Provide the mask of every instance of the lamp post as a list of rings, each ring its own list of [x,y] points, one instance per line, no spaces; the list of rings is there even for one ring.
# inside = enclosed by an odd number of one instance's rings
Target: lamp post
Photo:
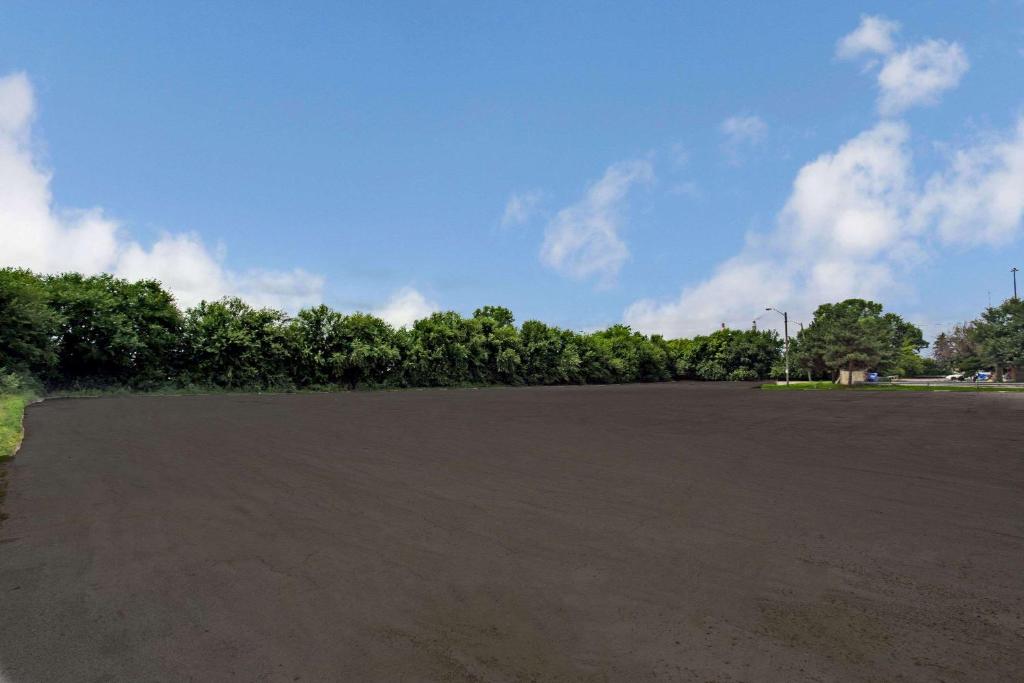
[[[1017,267],[1011,267],[1011,271],[1013,278],[1013,285],[1014,299],[1017,300],[1017,286],[1016,275],[1019,270]]]
[[[765,311],[773,311],[783,316],[784,322],[784,339],[785,361],[785,380],[787,387],[790,383],[790,367],[789,350],[788,319],[788,312],[779,311],[779,310],[772,307],[766,307]]]

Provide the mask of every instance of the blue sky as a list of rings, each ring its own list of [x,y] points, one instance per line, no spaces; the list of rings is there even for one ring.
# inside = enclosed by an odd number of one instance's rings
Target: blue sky
[[[516,314],[583,330],[624,320],[646,331],[686,334],[747,323],[768,305],[788,307],[798,319],[825,298],[871,295],[936,332],[942,323],[974,317],[987,302],[1009,296],[1011,265],[1024,266],[1021,218],[1024,198],[1024,3],[994,0],[983,3],[650,3],[401,3],[377,5],[230,3],[3,3],[0,16],[0,179],[0,262],[50,271],[69,268],[162,278],[185,302],[235,291],[258,303],[294,307],[322,300],[343,310],[377,310],[398,323],[436,307],[466,312],[488,303],[510,306]]]

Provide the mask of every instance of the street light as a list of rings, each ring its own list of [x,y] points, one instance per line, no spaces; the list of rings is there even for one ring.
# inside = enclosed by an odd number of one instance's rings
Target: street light
[[[1017,300],[1017,286],[1016,275],[1019,270],[1017,267],[1012,267],[1011,272],[1013,276],[1013,285],[1014,299]]]
[[[783,316],[784,320],[784,335],[785,343],[784,347],[785,351],[785,380],[787,387],[790,383],[790,367],[789,350],[788,319],[788,312],[779,311],[779,310],[772,307],[766,307],[765,311],[773,311]]]

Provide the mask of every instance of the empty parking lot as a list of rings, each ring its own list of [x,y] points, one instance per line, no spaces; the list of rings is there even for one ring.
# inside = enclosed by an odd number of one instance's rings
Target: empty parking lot
[[[0,528],[0,668],[11,681],[88,680],[610,680],[1021,680],[1024,667],[1024,396],[855,392],[764,392],[744,385],[678,383],[599,387],[511,388],[284,395],[133,396],[49,401],[28,408],[24,447],[8,467],[7,519]]]

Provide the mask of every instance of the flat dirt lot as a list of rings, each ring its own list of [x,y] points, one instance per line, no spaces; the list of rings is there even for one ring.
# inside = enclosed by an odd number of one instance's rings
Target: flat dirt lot
[[[284,395],[142,396],[48,401],[28,408],[24,448],[9,467],[8,519],[0,529],[0,667],[11,681],[189,680],[506,681],[1024,680],[1024,396],[869,392],[764,392],[742,385],[661,384],[655,385]]]

